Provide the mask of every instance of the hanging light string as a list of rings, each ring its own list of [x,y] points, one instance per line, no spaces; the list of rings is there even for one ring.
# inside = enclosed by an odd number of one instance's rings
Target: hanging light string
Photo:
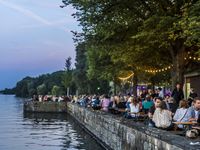
[[[138,70],[142,70],[147,73],[159,73],[164,72],[170,70],[173,66],[174,65],[170,65],[168,66],[163,68],[157,69],[146,69],[144,71],[141,67],[137,67]],[[200,57],[196,57],[192,56],[189,55],[190,53],[189,51],[188,54],[188,56],[183,59],[188,60],[200,61]],[[126,77],[119,77],[119,79],[125,81],[123,80],[128,80],[130,78],[135,74],[133,73],[132,73]]]
[[[119,77],[120,80],[127,80],[133,76],[135,74],[133,73],[132,73],[126,77]]]
[[[144,72],[149,73],[158,73],[163,72],[169,70],[173,67],[173,65],[169,65],[169,66],[159,69],[149,69],[143,70]],[[135,74],[133,73],[132,73],[126,77],[119,77],[119,79],[125,81],[123,80],[128,80],[130,78]],[[137,69],[141,70],[140,66],[139,68],[138,66]]]
[[[184,58],[185,60],[189,60],[200,61],[200,57],[197,57],[189,56]]]
[[[192,56],[190,51],[187,52],[187,57],[184,58],[185,60],[189,60],[200,61],[200,56],[198,55],[194,56],[193,54]]]
[[[144,70],[145,72],[150,73],[158,73],[170,70],[173,66],[174,65],[170,65],[168,66],[163,68],[157,69],[150,69]]]

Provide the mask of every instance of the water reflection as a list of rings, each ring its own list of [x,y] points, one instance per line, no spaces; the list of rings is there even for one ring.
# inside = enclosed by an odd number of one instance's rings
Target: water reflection
[[[60,147],[63,149],[61,150],[68,149],[93,149],[97,150],[104,149],[98,145],[95,140],[90,137],[90,135],[86,134],[73,118],[66,114],[59,114],[39,113],[24,113],[24,122],[27,124],[23,125],[27,128],[30,124],[30,128],[33,132],[29,134],[31,135],[33,139],[39,139],[37,140],[41,142],[40,143],[39,145],[43,146]],[[54,143],[55,144],[50,144],[50,143]],[[49,142],[48,144],[45,142]]]
[[[102,150],[103,148],[75,122],[73,118],[66,114],[59,114],[37,113],[23,113],[23,99],[17,99],[13,96],[0,96],[0,120],[1,124],[0,131],[0,150],[27,150],[31,149],[38,150],[66,150],[70,149],[75,150],[79,149],[92,150]]]

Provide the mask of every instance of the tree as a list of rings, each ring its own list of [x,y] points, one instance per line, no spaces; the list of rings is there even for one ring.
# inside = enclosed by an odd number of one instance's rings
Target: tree
[[[69,57],[66,59],[65,66],[65,71],[62,77],[62,84],[64,87],[65,92],[66,90],[67,95],[69,95],[69,92],[72,81],[72,73],[71,66],[72,62],[71,61],[71,57]]]
[[[89,56],[99,55],[97,56],[106,55],[111,58],[111,62],[117,63],[118,62],[123,62],[126,64],[131,64],[132,68],[137,72],[137,67],[148,68],[163,68],[164,66],[173,65],[173,70],[171,76],[174,85],[177,81],[183,83],[183,76],[185,67],[187,67],[187,63],[184,58],[188,51],[194,51],[193,47],[199,47],[199,0],[162,1],[150,0],[139,0],[131,1],[127,0],[109,1],[103,1],[99,0],[95,1],[87,1],[63,0],[63,2],[66,6],[70,4],[76,8],[77,12],[73,16],[77,18],[83,28],[83,33],[75,34],[77,38],[86,42],[87,47],[89,47],[87,55],[88,59],[93,59]],[[89,63],[88,70],[89,74],[94,74],[95,67],[102,67],[106,68],[104,64],[95,64]],[[127,67],[121,70],[126,70]]]
[[[44,84],[40,85],[37,87],[37,94],[40,95],[46,95],[47,93],[46,85]]]
[[[55,96],[62,95],[62,93],[63,93],[61,88],[60,87],[55,85],[55,87],[54,85],[51,91],[52,95],[57,95]]]
[[[65,69],[68,73],[71,69],[71,66],[72,62],[71,61],[71,57],[69,57],[66,59],[65,65]]]
[[[69,89],[72,83],[72,71],[68,71],[68,73],[66,70],[63,74],[62,78],[62,82],[61,82],[64,88],[65,93],[68,94],[69,94]]]

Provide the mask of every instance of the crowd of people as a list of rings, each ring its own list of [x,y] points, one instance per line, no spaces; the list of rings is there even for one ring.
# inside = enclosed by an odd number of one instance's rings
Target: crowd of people
[[[184,94],[181,88],[180,84],[177,84],[175,89],[173,90],[171,94],[162,94],[160,89],[155,92],[152,90],[146,90],[142,92],[140,96],[136,97],[130,94],[124,95],[125,96],[119,95],[112,96],[104,95],[100,96],[96,95],[89,96],[87,95],[83,95],[71,101],[77,103],[83,107],[90,107],[96,110],[101,110],[107,112],[114,113],[118,113],[122,114],[126,118],[131,119],[135,119],[145,117],[148,121],[148,126],[154,127],[167,130],[173,130],[175,126],[174,122],[195,122],[200,123],[200,96],[199,98],[192,88],[190,95],[188,99],[184,99]],[[181,130],[184,129],[184,125],[178,124],[177,128]]]
[[[70,96],[69,97],[67,96],[63,96],[49,95],[33,95],[33,98],[31,98],[35,101],[44,102],[50,102],[48,101],[57,102],[69,102],[74,98]]]
[[[50,95],[42,96],[41,95],[34,97],[35,100],[40,101],[50,101],[61,102],[61,101],[77,103],[82,107],[89,107],[95,110],[99,110],[116,114],[122,114],[125,118],[130,119],[141,119],[147,121],[148,126],[162,129],[167,130],[173,130],[175,126],[174,122],[179,122],[179,124],[175,127],[181,130],[184,129],[184,125],[181,123],[188,122],[195,122],[196,124],[200,123],[200,96],[199,98],[192,88],[188,99],[184,99],[184,93],[181,87],[178,83],[172,93],[164,94],[160,88],[154,91],[149,89],[150,90],[143,90],[141,94],[137,97],[129,93],[125,95],[114,95],[110,96],[106,95],[82,95],[77,97],[75,96],[71,97],[61,96],[54,96]]]

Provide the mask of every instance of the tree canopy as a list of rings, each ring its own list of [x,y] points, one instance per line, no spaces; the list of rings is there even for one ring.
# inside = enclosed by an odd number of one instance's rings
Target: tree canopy
[[[199,11],[200,9],[200,0],[180,0],[176,1],[172,0],[133,0],[135,1],[127,0],[112,0],[108,1],[104,0],[86,1],[78,0],[63,0],[64,5],[72,5],[77,11],[73,15],[80,23],[83,32],[81,33],[74,32],[77,43],[84,41],[87,48],[88,74],[90,76],[102,76],[108,79],[110,78],[109,73],[112,77],[118,75],[125,70],[134,70],[135,72],[139,72],[154,68],[159,69],[165,68],[167,66],[172,65],[172,70],[171,74],[173,85],[176,81],[183,83],[183,78],[184,70],[188,62],[184,59],[189,52],[196,54],[199,48],[200,38],[200,25],[199,27],[200,19]]]

